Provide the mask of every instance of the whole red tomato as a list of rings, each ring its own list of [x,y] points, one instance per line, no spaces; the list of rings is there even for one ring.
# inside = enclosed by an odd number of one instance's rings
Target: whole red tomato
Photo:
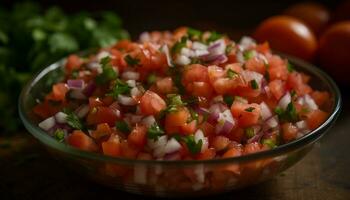
[[[278,50],[301,58],[309,61],[313,60],[317,47],[317,43],[316,38],[312,31],[302,22],[295,18],[287,16],[274,16],[263,21],[258,27],[255,32],[254,37],[258,42],[263,42],[268,41],[272,49]]]
[[[350,75],[350,21],[344,21],[335,24],[330,27],[321,35],[319,43],[319,60],[321,64],[338,82],[350,85],[349,73]]]

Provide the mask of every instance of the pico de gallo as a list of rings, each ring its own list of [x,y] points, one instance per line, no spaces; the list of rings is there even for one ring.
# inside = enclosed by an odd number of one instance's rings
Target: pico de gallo
[[[180,28],[172,32],[146,32],[141,34],[138,41],[123,40],[110,47],[101,49],[95,55],[81,56],[74,54],[68,57],[64,66],[65,80],[53,85],[51,90],[32,110],[42,121],[37,125],[58,141],[86,151],[97,152],[111,156],[135,159],[174,160],[213,159],[233,157],[271,149],[299,138],[321,125],[330,114],[325,111],[330,97],[329,92],[314,90],[308,83],[311,77],[302,72],[298,72],[289,61],[271,52],[268,43],[256,44],[254,40],[245,36],[237,43],[231,40],[225,35],[215,32],[204,32],[190,28]]]

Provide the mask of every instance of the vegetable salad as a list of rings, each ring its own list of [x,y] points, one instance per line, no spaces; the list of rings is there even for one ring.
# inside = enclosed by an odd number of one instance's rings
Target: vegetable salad
[[[329,92],[315,90],[308,84],[310,76],[298,71],[285,59],[271,52],[268,43],[256,44],[254,40],[244,36],[238,44],[222,34],[215,32],[204,32],[190,28],[180,28],[172,32],[143,32],[137,42],[123,40],[109,47],[100,49],[96,54],[83,57],[75,54],[69,55],[64,66],[65,77],[64,81],[54,84],[50,92],[32,110],[42,121],[37,125],[57,140],[86,151],[97,152],[111,156],[135,159],[158,160],[198,160],[234,157],[275,148],[303,136],[319,126],[325,121],[329,114],[325,111],[328,104]]]

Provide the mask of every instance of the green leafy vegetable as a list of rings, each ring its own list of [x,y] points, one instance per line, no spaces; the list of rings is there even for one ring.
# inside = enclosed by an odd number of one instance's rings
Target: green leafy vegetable
[[[129,94],[131,90],[131,87],[126,83],[119,79],[116,79],[114,86],[112,90],[112,92],[107,94],[108,96],[112,96],[115,100],[118,96],[118,95],[123,94]]]
[[[131,130],[127,123],[124,121],[117,121],[115,125],[117,130],[118,130],[123,133],[129,133]]]
[[[256,108],[252,107],[249,107],[245,109],[245,111],[250,112],[251,112]]]
[[[189,135],[187,136],[182,138],[182,141],[184,141],[188,149],[192,154],[196,154],[200,152],[202,147],[203,141],[200,139],[197,143],[195,140],[194,135]]]
[[[227,71],[227,77],[231,79],[235,76],[239,74],[233,70],[229,68]]]
[[[298,117],[299,118],[295,107],[293,103],[291,101],[287,106],[286,110],[282,110],[284,109],[278,107],[276,108],[275,109],[275,113],[278,115],[279,119],[283,121],[294,122],[298,121]]]
[[[267,145],[270,149],[271,147],[271,149],[276,147],[277,146],[275,141],[272,139],[263,139],[262,142],[262,144]]]
[[[202,32],[196,29],[190,28],[188,28],[187,33],[189,38],[193,39],[198,40],[201,38],[202,34]]]
[[[289,62],[287,62],[287,66],[288,72],[292,73],[294,70],[294,65],[293,65]]]
[[[180,52],[182,48],[186,47],[186,45],[188,38],[184,36],[179,40],[179,41],[174,44],[171,50],[171,53],[174,54],[178,53]]]
[[[154,124],[150,127],[148,128],[147,132],[147,136],[149,139],[158,140],[159,137],[163,135],[164,135],[165,132],[155,123],[156,124]]]
[[[102,73],[96,76],[96,83],[100,85],[108,83],[108,82],[117,78],[117,72],[115,71],[110,63],[110,58],[111,57],[107,56],[103,58],[102,58],[100,62],[100,63],[102,67]]]
[[[254,89],[259,89],[259,86],[255,79],[254,79],[250,81],[251,88]]]
[[[224,95],[223,99],[225,103],[229,106],[231,106],[233,104],[234,98],[233,96],[228,95]]]
[[[213,30],[210,34],[210,35],[206,42],[208,43],[213,42],[223,37],[223,35],[214,31]]]

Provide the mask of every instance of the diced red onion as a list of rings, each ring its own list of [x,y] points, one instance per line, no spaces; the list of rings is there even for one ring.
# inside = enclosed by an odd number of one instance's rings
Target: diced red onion
[[[313,110],[319,109],[318,108],[318,106],[317,105],[311,96],[307,94],[305,94],[304,97],[305,101],[305,105],[308,109]]]
[[[166,146],[168,140],[166,135],[162,135],[164,136],[161,136],[157,139],[159,140],[148,139],[148,145],[151,149],[155,149],[159,147],[165,147],[165,144]]]
[[[148,128],[152,126],[152,125],[156,123],[156,120],[154,116],[153,115],[149,115],[151,116],[148,116],[144,118],[143,118],[141,123],[144,125]]]
[[[192,48],[192,49],[199,50],[207,50],[208,46],[207,48],[207,45],[204,44],[196,41],[194,43],[193,41]]]
[[[91,70],[92,71],[102,72],[102,68],[101,64],[97,63],[99,62],[94,61],[93,62],[89,62],[87,65],[87,68]]]
[[[140,74],[137,72],[129,71],[125,71],[127,72],[122,73],[122,78],[126,80],[138,80],[140,78]]]
[[[246,36],[243,36],[240,41],[239,44],[239,45],[242,49],[243,50],[249,49],[251,47],[256,45],[256,44],[255,40],[250,37]]]
[[[264,121],[272,116],[272,114],[268,106],[265,102],[261,102],[263,103],[260,103],[261,113],[262,120]]]
[[[130,95],[133,97],[141,96],[142,94],[140,90],[136,87],[132,88],[130,91]]]
[[[53,126],[54,128],[56,121],[55,123],[55,119],[54,117],[50,117],[46,119],[39,123],[38,126],[42,129],[46,131],[50,130]]]
[[[278,117],[275,115],[276,116],[272,116],[269,118],[264,122],[267,128],[273,128],[278,126],[279,125],[278,121]]]
[[[210,45],[209,46],[207,50],[209,51],[211,55],[220,55],[225,53],[226,48],[225,41],[222,39],[220,39],[214,42]]]
[[[167,154],[175,152],[181,149],[181,145],[175,138],[171,138],[167,143],[165,146],[164,150],[165,154]]]
[[[236,58],[239,63],[244,63],[245,61],[243,54],[241,51],[238,51],[236,54]]]
[[[208,56],[209,54],[210,53],[206,50],[195,50],[194,52],[194,56],[197,57]]]
[[[170,54],[169,47],[166,45],[165,44],[162,48],[162,50],[165,54],[167,61],[168,66],[173,66],[172,61],[171,55]]]
[[[175,61],[177,64],[182,65],[182,66],[187,65],[191,63],[191,60],[186,56],[182,55],[178,55]]]
[[[215,125],[220,116],[220,113],[227,109],[228,108],[224,106],[224,105],[220,103],[215,103],[217,104],[213,104],[209,109],[210,114],[208,118],[208,122],[213,125]]]
[[[69,94],[71,98],[75,99],[82,100],[86,99],[87,97],[84,95],[83,90],[71,90]]]
[[[183,55],[187,57],[193,57],[193,51],[191,49],[184,47],[183,49],[182,47],[180,54]]]
[[[218,123],[216,124],[215,131],[216,134],[229,134],[232,130],[234,127],[236,123],[232,116],[231,111],[229,110],[227,110],[222,113],[219,114]]]
[[[282,97],[279,102],[278,105],[278,107],[282,108],[284,110],[286,109],[288,105],[291,101],[291,99],[292,101],[291,96],[289,92],[286,92]]]
[[[222,55],[218,55],[215,59],[214,61],[213,59],[213,63],[216,64],[221,64],[227,62],[228,59],[226,55],[224,54],[220,54]]]
[[[210,113],[208,109],[200,107],[198,107],[194,110],[199,114],[202,115],[209,115]]]
[[[253,137],[248,139],[247,142],[248,143],[250,143],[259,142],[262,137],[264,134],[264,132],[263,131],[259,131],[261,132],[256,133]]]
[[[295,123],[296,127],[300,130],[304,130],[308,128],[307,124],[305,120],[300,120],[302,121],[299,121]]]
[[[132,106],[137,104],[137,102],[131,97],[130,97],[123,95],[118,95],[117,99],[120,104],[127,106]]]
[[[88,113],[90,109],[89,105],[85,104],[82,105],[75,110],[76,116],[77,114],[78,118],[84,118]]]
[[[147,167],[144,165],[140,164],[136,164],[134,167],[134,182],[140,184],[146,184],[147,182]]]
[[[128,80],[125,82],[129,85],[128,86],[132,87],[136,87],[136,81],[134,80]]]
[[[94,81],[90,81],[85,88],[84,87],[83,94],[87,97],[93,96],[92,95],[96,88],[96,85]]]
[[[70,89],[83,89],[84,87],[84,81],[80,79],[74,79],[76,80],[70,79],[68,81],[67,79],[67,84]]]
[[[58,112],[55,114],[55,118],[56,122],[63,124],[67,122],[66,118],[67,116],[68,115],[62,112]]]
[[[208,147],[208,138],[205,137],[203,131],[199,129],[195,132],[194,137],[194,139],[197,144],[201,139],[202,141],[202,143],[201,152],[205,151]]]
[[[253,71],[245,70],[240,74],[243,76],[243,77],[245,81],[250,82],[250,81],[255,80],[257,83],[259,87],[259,89],[260,89],[262,85],[263,75],[262,75],[259,73]]]

